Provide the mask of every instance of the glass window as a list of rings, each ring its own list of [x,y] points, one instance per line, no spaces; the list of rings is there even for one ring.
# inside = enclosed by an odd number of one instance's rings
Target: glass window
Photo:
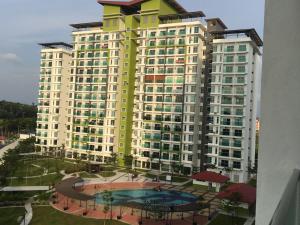
[[[247,47],[244,43],[243,45],[239,45],[239,51],[247,51]]]
[[[226,47],[226,52],[234,52],[234,46],[232,45]]]

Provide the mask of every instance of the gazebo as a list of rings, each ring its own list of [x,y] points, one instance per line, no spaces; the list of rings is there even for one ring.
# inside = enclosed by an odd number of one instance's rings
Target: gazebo
[[[219,173],[217,173],[210,171],[203,171],[205,172],[200,172],[195,174],[192,176],[193,182],[193,184],[208,186],[209,189],[214,188],[212,187],[216,188],[216,192],[219,192],[221,188],[226,182],[230,180],[230,178]]]
[[[69,208],[69,200],[75,201],[79,201],[80,208],[82,206],[82,202],[85,202],[85,210],[83,214],[84,215],[86,215],[88,210],[88,202],[92,200],[94,207],[94,211],[96,207],[96,197],[79,192],[78,189],[80,189],[80,185],[77,184],[83,183],[83,179],[75,177],[71,177],[60,182],[55,185],[55,190],[57,194],[56,197],[57,202],[61,200],[64,201],[64,210],[68,210]]]

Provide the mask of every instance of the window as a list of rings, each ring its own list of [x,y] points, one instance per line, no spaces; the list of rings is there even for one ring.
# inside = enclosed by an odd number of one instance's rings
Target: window
[[[224,72],[228,73],[232,73],[233,71],[233,66],[225,66]]]
[[[239,45],[239,51],[247,51],[247,47],[244,43],[244,45]]]
[[[245,66],[238,66],[238,71],[239,73],[243,73],[246,72]]]
[[[234,46],[232,45],[226,47],[226,52],[234,52]]]
[[[199,33],[199,27],[195,27],[194,29],[194,33]]]
[[[226,56],[225,61],[226,62],[233,62],[234,60],[234,56]]]
[[[144,16],[143,19],[144,24],[147,24],[148,22],[148,16]]]
[[[220,166],[224,167],[228,167],[229,164],[227,160],[221,160],[221,162]]]
[[[236,158],[241,158],[241,151],[234,151],[233,153],[233,157]]]
[[[105,21],[106,27],[110,27],[110,20],[108,19]]]
[[[246,62],[246,56],[245,55],[241,55],[239,56],[238,57],[238,61],[241,62]]]
[[[233,168],[237,169],[241,169],[241,162],[238,162],[234,161],[233,164]]]
[[[245,78],[243,77],[237,77],[237,83],[241,83],[241,84],[245,83]]]

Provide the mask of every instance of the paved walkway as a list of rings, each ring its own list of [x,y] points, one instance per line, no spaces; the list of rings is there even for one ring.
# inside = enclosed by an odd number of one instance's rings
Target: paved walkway
[[[255,217],[252,217],[248,218],[248,219],[245,223],[244,225],[252,225],[255,220]]]
[[[9,149],[13,149],[18,145],[19,141],[19,140],[16,141],[0,149],[0,160]],[[1,165],[1,160],[0,163]]]
[[[29,225],[30,221],[31,222],[33,215],[32,207],[31,204],[33,200],[31,199],[29,199],[25,204],[25,208],[26,212],[25,216],[21,222],[20,225]]]
[[[9,186],[5,187],[1,189],[0,188],[0,192],[20,192],[25,191],[23,192],[32,191],[47,191],[49,190],[49,186]]]

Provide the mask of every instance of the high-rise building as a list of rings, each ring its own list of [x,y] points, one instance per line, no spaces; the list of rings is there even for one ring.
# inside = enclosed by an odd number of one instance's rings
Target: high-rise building
[[[205,15],[202,11],[188,12],[174,0],[135,0],[130,2],[110,1],[97,1],[104,6],[103,22],[73,24],[73,38],[72,61],[68,83],[68,111],[67,120],[64,124],[68,135],[64,138],[67,158],[80,157],[84,160],[88,160],[103,163],[109,159],[112,153],[117,153],[121,163],[124,156],[133,155],[133,167],[171,172],[173,171],[187,174],[208,168],[221,171],[228,167],[239,172],[247,170],[247,166],[254,156],[254,145],[255,135],[252,135],[252,120],[255,124],[255,78],[259,71],[255,69],[256,60],[259,56],[259,47],[263,44],[254,30],[229,30],[219,18],[204,20]],[[245,180],[246,176],[232,177],[235,181]],[[224,148],[220,145],[225,141],[230,144]],[[223,114],[224,110],[232,114]]]
[[[262,43],[253,41],[259,36],[252,30],[247,31],[230,31],[231,38],[214,39],[212,43],[213,54],[211,79],[209,125],[208,136],[209,140],[208,145],[207,163],[213,165],[213,170],[222,171],[235,182],[243,182],[250,178],[249,169],[254,167],[255,161],[256,116],[256,79],[261,67],[260,54],[258,47]],[[222,35],[229,34],[226,30]],[[244,36],[240,33],[247,33]]]
[[[43,47],[41,51],[40,78],[39,85],[38,108],[37,122],[36,139],[36,145],[40,147],[43,152],[47,152],[65,146],[65,140],[67,136],[68,103],[69,95],[70,66],[72,58],[72,45],[61,42],[56,42],[54,43],[47,43],[39,44]]]

